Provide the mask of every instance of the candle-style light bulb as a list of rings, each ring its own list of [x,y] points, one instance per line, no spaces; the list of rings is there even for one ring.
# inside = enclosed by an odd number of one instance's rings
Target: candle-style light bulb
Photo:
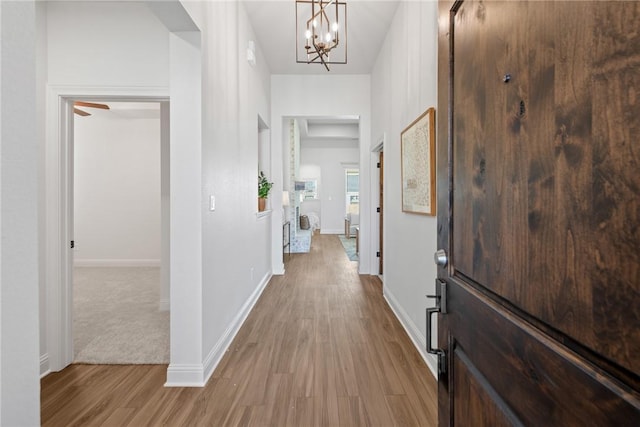
[[[332,30],[335,32],[337,32],[339,27],[337,22],[334,22],[332,25]]]

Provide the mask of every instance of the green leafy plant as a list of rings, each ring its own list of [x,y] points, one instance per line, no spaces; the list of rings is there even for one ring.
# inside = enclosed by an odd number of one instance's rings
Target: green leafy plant
[[[258,179],[258,197],[261,198],[267,198],[271,189],[273,185],[273,182],[269,182],[265,175],[263,171],[260,171]]]

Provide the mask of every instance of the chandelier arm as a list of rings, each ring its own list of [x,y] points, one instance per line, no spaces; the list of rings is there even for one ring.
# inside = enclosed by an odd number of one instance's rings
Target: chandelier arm
[[[296,52],[296,62],[316,63],[321,63],[327,71],[330,71],[329,63],[346,64],[346,40],[347,12],[346,1],[336,0],[296,0],[296,11],[298,3],[305,3],[311,6],[311,19],[304,19],[304,12],[297,17],[302,18],[302,22],[306,22],[306,30],[305,35],[306,41],[305,46],[307,61],[300,61]],[[330,54],[332,50],[344,44],[344,61],[330,61]],[[329,16],[333,11],[330,6],[335,6],[335,15],[333,23]],[[296,27],[296,35],[298,32],[298,23],[301,22],[297,20]],[[340,10],[344,9],[341,17]],[[298,45],[296,40],[296,50]]]
[[[321,54],[319,59],[326,69],[327,71],[331,71],[330,70],[327,64],[322,56]]]

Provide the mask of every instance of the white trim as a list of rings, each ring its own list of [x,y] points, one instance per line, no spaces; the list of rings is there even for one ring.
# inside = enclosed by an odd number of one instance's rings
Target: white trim
[[[257,221],[271,216],[272,211],[273,210],[269,209],[268,210],[256,212]]]
[[[164,386],[167,387],[204,387],[203,376],[203,364],[184,365],[170,364],[167,370],[167,380]]]
[[[386,132],[383,132],[381,136],[378,139],[376,144],[371,150],[371,152],[379,152],[383,151],[386,137]]]
[[[359,171],[359,166],[360,166],[358,162],[341,162],[341,166],[345,169],[356,170],[354,171]]]
[[[170,309],[170,302],[169,298],[164,298],[166,299],[160,299],[159,306],[159,311],[169,311]]]
[[[169,90],[165,87],[117,87],[49,85],[47,89],[46,162],[45,168],[46,190],[46,268],[47,310],[47,351],[51,371],[59,371],[72,362],[73,354],[72,331],[72,318],[71,267],[72,255],[68,245],[73,236],[73,231],[68,221],[73,213],[69,211],[70,171],[72,164],[71,140],[73,132],[72,100],[87,99],[98,101],[120,100],[135,101],[165,101],[169,99]]]
[[[50,373],[49,360],[49,355],[46,353],[40,356],[40,377],[41,379]]]
[[[65,136],[69,134],[69,107],[61,99],[62,91],[49,87],[47,95],[47,112],[45,176],[46,220],[46,271],[45,275],[47,294],[46,310],[47,322],[47,352],[51,371],[59,371],[72,362],[71,323],[71,312],[68,302],[70,289],[68,268],[70,255],[67,244],[72,239],[66,219],[67,213],[67,158],[66,154],[68,146]]]
[[[285,273],[285,266],[284,261],[282,264],[278,266],[278,268],[273,271],[273,275],[284,275]]]
[[[437,379],[437,362],[435,358],[427,353],[426,352],[426,340],[419,330],[417,326],[398,302],[397,300],[389,290],[383,287],[383,295],[388,304],[403,327],[421,356],[429,368],[433,376]]]
[[[205,359],[202,365],[178,365],[170,364],[167,370],[167,381],[164,387],[204,387],[230,346],[232,342],[272,277],[272,273],[267,273],[262,279],[260,283],[238,312],[225,332],[211,350]]]
[[[344,234],[344,228],[338,229],[325,229],[321,228],[320,233],[321,234],[335,234],[340,235]]]
[[[212,349],[204,360],[205,374],[204,384],[207,382],[229,347],[248,316],[255,305],[272,277],[272,275],[269,271],[263,278],[252,294],[238,312],[234,318],[230,325],[220,339]]]
[[[102,101],[106,102],[124,100],[127,102],[160,102],[169,100],[169,87],[146,87],[142,86],[130,87],[79,85],[48,85],[48,94],[57,97],[89,100]]]
[[[160,267],[161,263],[160,259],[74,259],[74,267]]]

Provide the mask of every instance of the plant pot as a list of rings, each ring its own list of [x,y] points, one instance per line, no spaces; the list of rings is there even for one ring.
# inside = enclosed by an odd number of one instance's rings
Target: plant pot
[[[266,198],[260,198],[259,196],[258,201],[258,211],[261,212],[265,211],[266,205]]]

